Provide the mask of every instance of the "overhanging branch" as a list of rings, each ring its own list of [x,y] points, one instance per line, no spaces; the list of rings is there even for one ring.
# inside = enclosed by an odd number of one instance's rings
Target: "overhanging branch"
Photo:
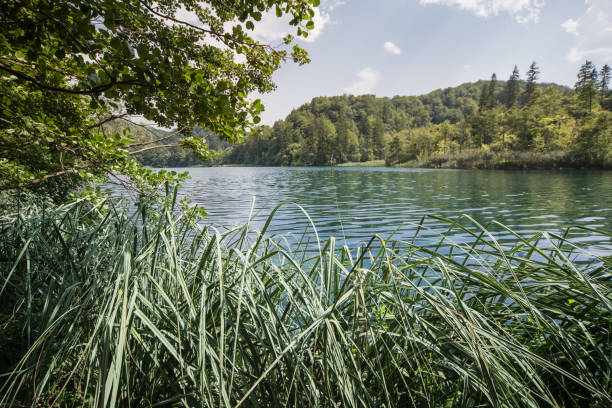
[[[128,152],[129,155],[133,155],[151,150],[162,148],[173,147],[180,147],[180,143],[169,143],[171,144],[158,145],[152,146],[138,150]]]
[[[24,73],[1,64],[0,65],[0,69],[5,71],[19,78],[32,83],[42,89],[76,95],[89,95],[101,93],[115,86],[122,85],[144,85],[136,81],[115,81],[113,78],[109,83],[88,89],[76,89],[57,87],[45,84],[30,76]]]

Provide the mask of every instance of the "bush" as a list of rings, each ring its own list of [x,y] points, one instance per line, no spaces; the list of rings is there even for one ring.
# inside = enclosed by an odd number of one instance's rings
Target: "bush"
[[[421,161],[413,161],[401,164],[402,167],[446,168],[469,169],[497,169],[501,170],[522,169],[543,169],[580,168],[601,168],[606,166],[602,164],[593,164],[574,156],[567,152],[562,151],[550,152],[546,153],[531,151],[507,151],[495,152],[479,150],[464,150],[466,151],[449,154],[441,154],[433,156]]]

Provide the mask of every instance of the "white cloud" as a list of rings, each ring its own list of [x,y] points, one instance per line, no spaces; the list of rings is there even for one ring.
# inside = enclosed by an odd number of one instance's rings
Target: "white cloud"
[[[274,11],[264,14],[261,21],[255,24],[254,36],[258,41],[267,42],[279,41],[288,34],[295,34],[296,28],[289,25],[290,16],[284,15],[280,18],[276,17],[275,12]],[[314,29],[310,30],[307,38],[300,37],[302,41],[308,42],[312,43],[318,39],[329,24],[334,22],[331,17],[331,12],[335,9],[345,4],[343,0],[322,0],[320,6],[314,9],[315,13],[313,20],[315,26]]]
[[[309,31],[309,36],[303,40],[307,42],[314,42],[322,33],[325,27],[331,22],[331,18],[330,14],[326,11],[321,11],[321,8],[315,8],[315,14],[313,18],[314,25],[315,25],[314,29]]]
[[[377,71],[370,67],[368,67],[363,69],[357,74],[358,78],[356,82],[342,90],[348,94],[358,95],[372,93],[375,89],[377,85],[381,78],[381,74]]]
[[[288,34],[296,35],[296,28],[290,25],[291,16],[285,14],[280,18],[276,17],[275,9],[263,15],[261,21],[255,23],[255,29],[252,36],[257,40],[268,43],[281,40]],[[312,19],[315,26],[309,33],[308,38],[299,37],[302,41],[311,43],[315,41],[319,38],[326,26],[333,22],[331,18],[331,12],[337,8],[347,3],[343,0],[322,0],[319,7],[314,8],[314,15]],[[174,15],[176,19],[198,26],[202,25],[196,14],[192,11],[188,11],[184,8],[179,8]],[[224,28],[230,32],[236,21],[225,23]],[[167,20],[167,24],[174,25],[175,23]],[[211,38],[213,44],[218,45],[216,41]]]
[[[578,35],[578,33],[579,21],[570,18],[561,25],[565,30],[567,32],[571,34]]]
[[[464,10],[470,11],[479,16],[485,18],[492,16],[496,16],[504,12],[513,16],[517,22],[521,23],[538,22],[541,10],[545,4],[545,0],[418,0],[421,5],[436,4],[458,7]]]
[[[268,43],[274,41],[279,41],[288,34],[291,33],[295,34],[289,25],[290,20],[289,16],[284,16],[281,18],[277,18],[274,12],[263,14],[262,20],[255,25],[255,29],[252,36],[257,40]]]
[[[466,70],[470,70],[472,67],[472,65],[470,64],[466,64],[462,67]]]
[[[596,58],[606,62],[612,61],[612,48],[608,47],[603,47],[601,48],[587,49],[571,48],[567,55],[567,60],[571,62],[583,62],[587,60]]]
[[[583,16],[576,19],[569,19],[561,25],[567,32],[574,35],[573,43],[566,57],[568,61],[575,63],[582,62],[587,59],[594,59],[606,63],[612,62],[612,2],[609,0],[586,0],[587,8]]]
[[[340,0],[334,0],[330,2],[326,7],[329,11],[333,11],[334,9],[338,7],[346,4],[346,1]]]
[[[396,45],[392,42],[388,41],[384,43],[384,50],[389,53],[397,55],[401,54],[401,49]]]

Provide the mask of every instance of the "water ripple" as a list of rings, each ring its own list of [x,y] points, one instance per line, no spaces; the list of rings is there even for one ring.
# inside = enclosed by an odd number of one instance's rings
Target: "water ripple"
[[[181,194],[204,207],[210,216],[206,222],[212,225],[229,227],[246,223],[254,198],[255,202],[251,224],[261,229],[271,210],[283,201],[297,203],[309,213],[322,237],[334,235],[349,245],[357,245],[376,232],[383,237],[393,234],[397,239],[412,239],[422,217],[433,214],[454,219],[466,214],[496,232],[501,242],[515,239],[491,222],[495,220],[526,237],[541,232],[561,233],[570,226],[577,225],[612,231],[612,173],[579,171],[538,171],[528,172],[429,170],[368,168],[197,168],[189,170],[192,178],[185,183]],[[271,231],[276,234],[300,234],[311,225],[298,206],[286,206],[278,211],[271,226]],[[569,235],[576,241],[597,244],[602,248],[612,248],[611,243],[583,230],[573,230]],[[431,236],[445,232],[449,225],[430,219],[427,223]],[[452,238],[462,241],[469,239],[458,232]]]

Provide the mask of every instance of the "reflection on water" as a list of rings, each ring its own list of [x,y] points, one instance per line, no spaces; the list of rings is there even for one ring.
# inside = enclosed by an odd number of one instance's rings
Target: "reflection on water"
[[[433,214],[454,219],[466,213],[485,226],[494,220],[499,221],[525,237],[543,231],[559,233],[574,224],[612,232],[612,172],[552,171],[479,171],[367,168],[194,168],[189,170],[192,178],[183,185],[182,194],[205,207],[209,215],[208,224],[227,227],[246,224],[252,209],[251,224],[260,229],[273,208],[284,201],[299,204],[312,218],[321,237],[336,236],[340,242],[354,245],[368,240],[374,232],[387,239],[390,235],[402,239],[411,239],[422,217]],[[296,205],[288,205],[281,208],[274,218],[270,231],[275,234],[302,233],[310,224],[308,219]],[[569,234],[572,239],[607,251],[612,249],[612,243],[594,234],[580,230],[574,230]],[[425,223],[431,230],[422,236],[433,236],[445,231],[448,225],[431,219]],[[495,237],[502,241],[513,238],[501,228],[493,225],[491,229],[497,232]],[[459,242],[468,238],[461,234],[454,234],[453,239]]]

